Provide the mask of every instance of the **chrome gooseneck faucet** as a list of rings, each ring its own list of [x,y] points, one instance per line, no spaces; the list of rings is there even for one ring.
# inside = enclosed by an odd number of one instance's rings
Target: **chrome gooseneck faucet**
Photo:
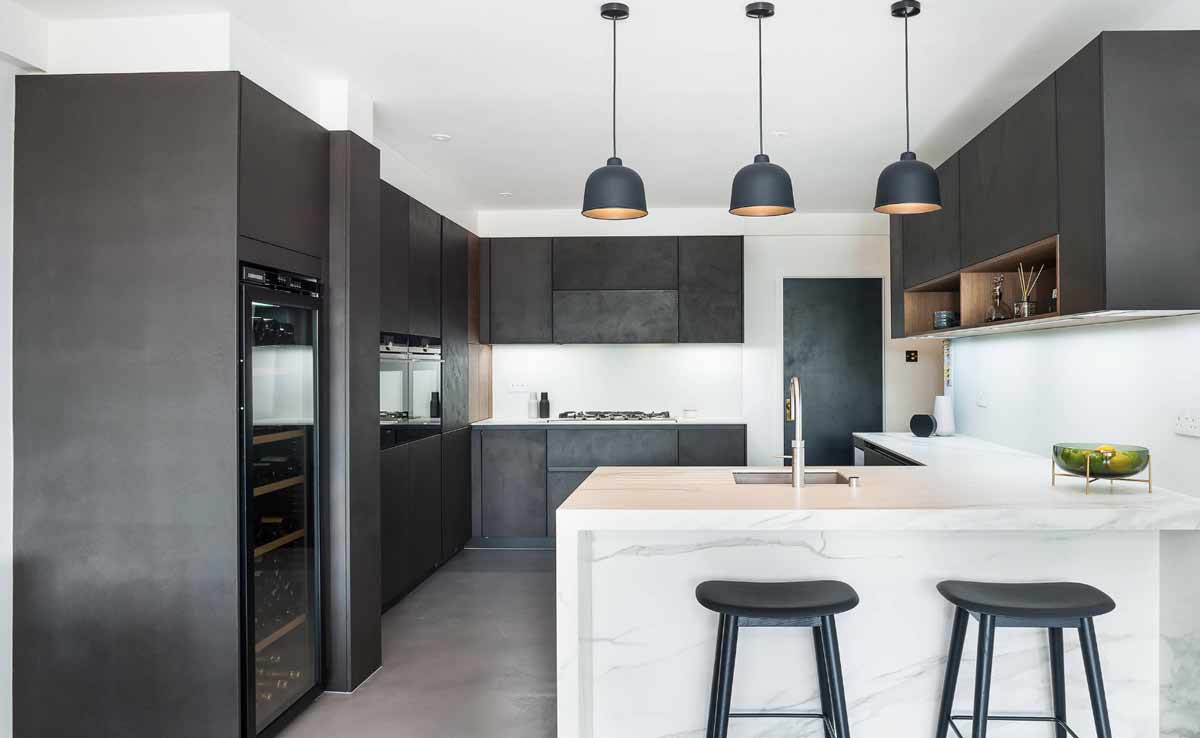
[[[797,488],[804,487],[805,461],[804,442],[802,438],[802,411],[800,385],[798,377],[794,376],[790,378],[789,389],[789,401],[794,427],[794,436],[791,446],[792,451],[791,457],[792,487]]]

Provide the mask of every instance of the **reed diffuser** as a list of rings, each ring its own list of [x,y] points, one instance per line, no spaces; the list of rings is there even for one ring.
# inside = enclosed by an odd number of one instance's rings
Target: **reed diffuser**
[[[1014,317],[1023,318],[1031,317],[1037,314],[1037,302],[1033,298],[1034,289],[1044,269],[1044,263],[1035,272],[1033,269],[1025,270],[1022,263],[1018,263],[1018,274],[1021,299],[1014,303]]]

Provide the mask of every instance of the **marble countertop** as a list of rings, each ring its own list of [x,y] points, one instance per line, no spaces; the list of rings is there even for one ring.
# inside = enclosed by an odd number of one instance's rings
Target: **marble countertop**
[[[692,425],[746,425],[745,418],[699,418],[676,418],[657,420],[625,421],[619,420],[581,421],[564,419],[492,418],[472,423],[472,427],[505,426],[572,427],[641,426],[666,426],[670,427]]]
[[[813,485],[797,490],[787,485],[736,485],[731,467],[603,467],[596,470],[558,510],[558,529],[694,529],[957,530],[1081,530],[1104,529],[1135,530],[1200,529],[1200,498],[1156,487],[1151,495],[1144,484],[1093,484],[1091,495],[1084,495],[1082,480],[1061,478],[1051,485],[1051,459],[964,436],[924,439],[905,434],[855,434],[926,466],[836,467],[842,474],[861,477],[857,490],[846,485]],[[755,470],[786,471],[783,466]]]

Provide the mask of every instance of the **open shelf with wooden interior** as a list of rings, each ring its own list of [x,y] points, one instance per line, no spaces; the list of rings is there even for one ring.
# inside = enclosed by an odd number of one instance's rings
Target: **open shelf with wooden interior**
[[[1056,235],[905,290],[904,295],[905,336],[910,337],[928,336],[947,337],[984,327],[995,328],[1011,324],[1028,323],[1058,316],[1058,311],[1050,309],[1052,291],[1059,290],[1059,239]],[[1011,314],[1013,303],[1021,299],[1019,267],[1036,274],[1041,270],[1029,299],[1037,304],[1037,313],[1031,316],[989,322],[985,319],[992,304],[993,280],[998,276],[1004,276],[1003,302]],[[947,310],[957,312],[961,315],[961,324],[958,328],[934,329],[934,312]]]

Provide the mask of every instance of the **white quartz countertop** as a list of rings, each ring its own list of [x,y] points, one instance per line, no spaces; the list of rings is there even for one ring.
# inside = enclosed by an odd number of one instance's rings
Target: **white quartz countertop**
[[[857,436],[920,463],[925,466],[837,467],[842,474],[861,477],[857,490],[846,485],[811,485],[798,490],[788,485],[736,485],[731,467],[600,467],[558,509],[558,530],[613,529],[763,529],[890,530],[902,529],[1003,530],[1077,530],[1110,529],[1131,530],[1200,529],[1200,499],[1158,487],[1150,495],[1145,484],[1119,483],[1110,491],[1107,484],[1093,484],[1091,494],[1085,496],[1081,479],[1062,479],[1051,485],[1051,459],[963,436],[922,439],[906,434],[863,433]],[[761,471],[786,471],[781,466]]]
[[[590,427],[619,426],[663,426],[706,425],[743,425],[747,423],[744,418],[679,418],[648,420],[601,420],[581,421],[564,419],[492,418],[472,423],[472,427],[505,426],[573,427],[584,426]]]

